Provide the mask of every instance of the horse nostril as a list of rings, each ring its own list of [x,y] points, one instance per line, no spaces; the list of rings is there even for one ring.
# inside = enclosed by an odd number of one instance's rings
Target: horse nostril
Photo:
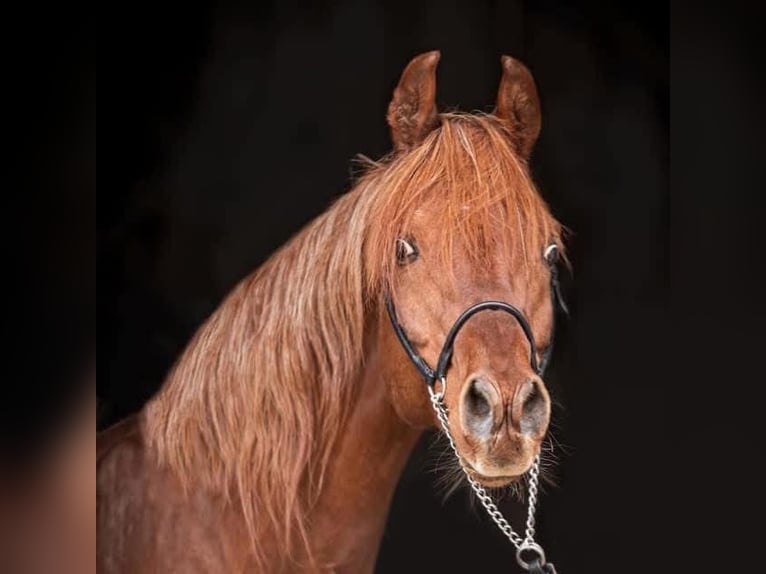
[[[549,400],[546,393],[541,388],[542,383],[538,381],[530,381],[531,388],[526,396],[522,405],[522,412],[520,424],[520,429],[523,434],[532,435],[539,435],[546,429],[549,415]]]
[[[477,437],[487,437],[491,432],[493,424],[492,403],[494,394],[490,383],[479,379],[471,380],[463,397],[463,424],[466,431],[471,434]]]
[[[485,395],[479,390],[474,381],[471,382],[466,398],[466,406],[476,417],[486,417],[490,411],[490,406]]]

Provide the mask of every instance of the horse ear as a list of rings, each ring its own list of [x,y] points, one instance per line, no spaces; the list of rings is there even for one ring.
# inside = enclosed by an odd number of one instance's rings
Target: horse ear
[[[403,72],[388,108],[387,120],[391,130],[391,136],[396,150],[401,151],[417,146],[438,124],[438,115],[435,102],[436,86],[436,69],[440,56],[440,51],[432,51],[420,55],[411,60]]]
[[[502,75],[497,100],[495,115],[509,125],[516,143],[517,150],[522,157],[528,159],[539,135],[541,124],[540,104],[535,83],[531,73],[521,62],[505,54],[501,59],[502,67]]]

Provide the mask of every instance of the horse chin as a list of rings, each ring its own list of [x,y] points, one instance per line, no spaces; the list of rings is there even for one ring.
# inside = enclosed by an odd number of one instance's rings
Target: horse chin
[[[481,484],[484,488],[500,488],[508,486],[518,481],[524,474],[502,475],[495,475],[489,476],[481,473],[475,469],[473,465],[467,462],[468,469],[471,476]]]
[[[500,488],[507,487],[516,482],[521,478],[521,475],[504,477],[488,477],[480,475],[476,475],[475,477],[482,486],[486,488]]]

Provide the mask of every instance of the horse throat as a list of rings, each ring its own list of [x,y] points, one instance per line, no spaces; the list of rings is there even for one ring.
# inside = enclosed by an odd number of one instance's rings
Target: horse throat
[[[324,487],[310,516],[312,544],[319,564],[341,571],[369,572],[373,570],[395,489],[405,465],[422,431],[407,424],[399,417],[390,401],[386,383],[376,365],[378,358],[373,352],[361,377],[359,397],[338,440],[328,467]]]

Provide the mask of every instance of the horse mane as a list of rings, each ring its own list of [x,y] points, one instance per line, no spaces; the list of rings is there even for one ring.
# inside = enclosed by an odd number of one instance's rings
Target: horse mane
[[[441,124],[415,150],[371,163],[352,189],[281,248],[260,268],[240,282],[194,336],[161,389],[144,411],[144,432],[159,461],[172,470],[186,489],[205,486],[241,506],[259,564],[266,557],[256,541],[268,531],[270,558],[293,559],[296,536],[304,548],[303,554],[311,559],[307,518],[319,495],[334,445],[358,396],[356,386],[363,364],[365,321],[377,310],[382,292],[391,286],[395,269],[395,239],[406,234],[415,210],[439,197],[444,241],[440,253],[447,264],[455,241],[460,239],[474,258],[489,257],[488,249],[506,241],[525,262],[540,256],[548,241],[558,241],[561,229],[534,188],[525,162],[516,155],[507,127],[492,115],[441,114]]]

